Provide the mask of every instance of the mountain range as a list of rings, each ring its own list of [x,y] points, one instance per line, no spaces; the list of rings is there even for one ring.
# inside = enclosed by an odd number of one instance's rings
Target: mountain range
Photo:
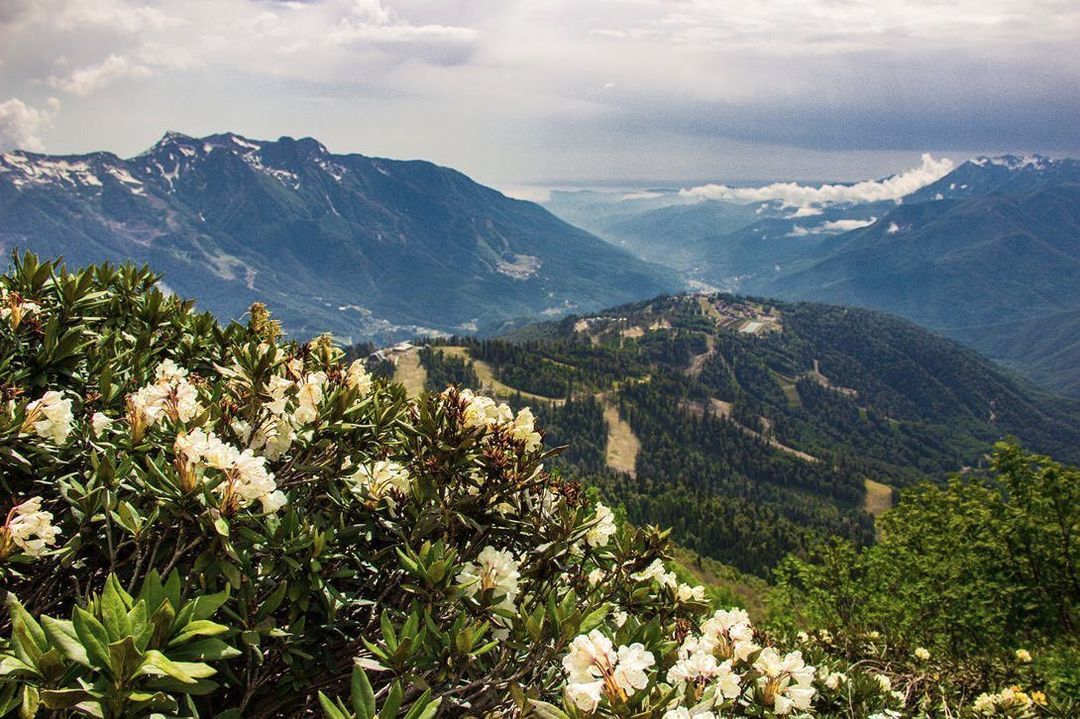
[[[19,151],[0,154],[0,250],[29,249],[43,256],[63,256],[70,265],[132,260],[149,263],[176,293],[194,297],[224,320],[240,317],[254,300],[267,303],[294,337],[332,331],[343,338],[387,341],[419,333],[485,331],[522,316],[551,316],[607,306],[681,287],[675,273],[637,258],[561,220],[536,204],[512,199],[453,170],[422,161],[402,161],[332,153],[314,139],[255,140],[229,133],[197,138],[170,131],[148,151],[127,160],[106,152],[72,156],[52,156]]]
[[[554,193],[548,205],[554,212],[654,261],[665,261],[698,285],[781,298],[811,300],[873,308],[898,314],[959,340],[1054,391],[1080,397],[1080,187],[1080,161],[1011,155],[968,160],[937,180],[893,201],[841,202],[796,207],[780,201],[742,202],[692,198],[671,190],[633,195],[606,193]]]

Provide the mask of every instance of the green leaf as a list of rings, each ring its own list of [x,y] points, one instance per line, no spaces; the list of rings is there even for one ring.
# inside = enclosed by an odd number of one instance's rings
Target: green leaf
[[[19,719],[33,719],[37,714],[41,701],[38,689],[31,685],[24,685],[22,691],[22,700],[19,712]]]
[[[403,698],[403,690],[400,682],[395,681],[392,685],[384,701],[383,707],[379,714],[379,719],[396,719],[399,706]]]
[[[136,675],[144,675],[157,676],[164,675],[186,684],[194,684],[197,680],[186,673],[182,667],[156,650],[150,650],[144,655],[143,662]]]
[[[170,650],[171,657],[178,661],[209,661],[229,659],[239,656],[242,652],[217,638],[208,638],[188,643],[183,646]]]
[[[80,703],[95,698],[91,692],[83,689],[73,689],[68,689],[50,690],[46,689],[41,691],[41,700],[43,705],[48,709],[54,710],[63,709],[69,709],[74,707]]]
[[[228,632],[228,627],[205,619],[193,621],[182,627],[179,633],[172,637],[169,642],[169,647],[180,645],[196,636],[214,636]]]
[[[570,719],[570,717],[561,709],[549,703],[534,699],[530,699],[529,704],[536,715],[542,719]]]
[[[59,649],[65,657],[85,667],[92,667],[86,649],[80,641],[71,621],[61,620],[42,615],[41,620],[44,631],[50,643]]]
[[[130,605],[130,599],[119,585],[117,578],[114,574],[110,574],[106,582],[104,590],[100,598],[102,621],[108,637],[109,641],[114,642],[127,636],[131,635],[131,623],[127,615]],[[128,602],[124,601],[126,595]]]
[[[333,703],[321,690],[318,694],[318,699],[326,719],[350,719],[348,715],[338,709]]]
[[[376,711],[375,698],[374,692],[366,673],[360,666],[354,666],[351,678],[351,700],[354,713],[357,719],[374,719]]]
[[[435,714],[441,702],[441,697],[431,702],[429,689],[424,692],[416,701],[404,719],[431,719]]]
[[[133,637],[128,636],[123,639],[109,645],[108,649],[113,676],[120,678],[127,678],[136,671],[141,662],[142,654],[137,648]]]
[[[76,606],[73,613],[72,621],[77,637],[83,646],[92,665],[100,669],[108,670],[110,666],[110,659],[107,648],[109,643],[108,633],[103,625],[91,614],[80,607]]]

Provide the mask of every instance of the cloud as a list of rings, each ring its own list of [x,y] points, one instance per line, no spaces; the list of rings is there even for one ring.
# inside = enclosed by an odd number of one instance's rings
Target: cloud
[[[875,216],[864,220],[860,219],[846,219],[831,221],[827,221],[819,225],[808,227],[793,224],[792,231],[787,234],[788,237],[802,237],[814,234],[834,234],[851,231],[872,225],[878,220]]]
[[[844,219],[833,221],[826,221],[821,227],[822,232],[844,232],[869,226],[873,224],[877,221],[877,217],[871,217],[865,220],[855,219]]]
[[[100,63],[76,69],[69,76],[62,78],[51,77],[46,81],[49,86],[79,96],[86,96],[126,78],[145,78],[154,74],[154,70],[144,65],[135,62],[124,56],[112,54]]]
[[[922,155],[921,166],[881,180],[872,180],[849,184],[828,184],[819,186],[801,185],[789,182],[775,183],[761,187],[731,187],[721,184],[708,184],[680,190],[680,195],[685,197],[743,203],[779,201],[788,206],[804,208],[813,205],[886,201],[896,201],[952,172],[954,165],[948,158],[935,159],[928,153]]]
[[[60,108],[60,102],[54,98],[48,98],[44,108],[31,107],[19,99],[14,97],[0,103],[0,149],[23,149],[33,151],[44,151],[44,144],[40,137],[40,131],[49,126],[55,114]]]

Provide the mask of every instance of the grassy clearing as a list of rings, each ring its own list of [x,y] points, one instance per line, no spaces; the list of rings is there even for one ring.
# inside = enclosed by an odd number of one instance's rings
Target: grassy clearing
[[[418,350],[413,349],[400,356],[395,366],[394,375],[394,381],[401,383],[405,388],[409,397],[415,397],[425,390],[426,371],[420,362]]]
[[[566,399],[558,398],[552,398],[516,389],[502,382],[495,377],[492,367],[488,363],[472,358],[467,348],[452,346],[441,346],[436,348],[438,351],[473,362],[474,369],[481,383],[481,389],[497,396],[511,396],[519,393],[523,398],[562,405]]]
[[[609,467],[617,471],[627,472],[633,476],[636,470],[636,459],[640,450],[640,443],[629,425],[620,416],[617,408],[612,404],[607,404],[604,410],[604,418],[608,427],[608,432],[606,448],[606,462]]]
[[[866,495],[864,502],[864,510],[876,518],[893,507],[892,487],[871,479],[865,479]]]

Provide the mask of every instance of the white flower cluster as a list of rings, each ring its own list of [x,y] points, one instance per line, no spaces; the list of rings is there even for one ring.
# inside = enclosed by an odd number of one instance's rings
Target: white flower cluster
[[[1031,695],[1023,691],[1018,686],[1012,686],[995,693],[983,693],[976,698],[972,706],[975,712],[987,716],[992,716],[1001,714],[1009,716],[1022,716],[1031,712],[1035,703]]]
[[[594,523],[589,529],[585,538],[587,543],[592,547],[597,548],[602,547],[607,545],[610,539],[617,531],[614,514],[608,507],[601,503],[596,504]]]
[[[65,398],[61,392],[53,391],[48,391],[39,399],[31,402],[27,405],[23,431],[33,430],[38,436],[49,440],[56,445],[65,445],[73,426],[72,402],[71,398]]]
[[[644,571],[633,574],[632,578],[641,582],[655,581],[658,585],[671,591],[676,601],[682,603],[693,601],[702,602],[705,598],[705,589],[702,585],[692,586],[679,582],[676,575],[672,572],[667,572],[661,560],[656,558]]]
[[[357,391],[361,396],[365,396],[370,393],[372,386],[372,379],[370,375],[367,371],[363,361],[358,359],[352,362],[346,372],[346,383],[349,388]]]
[[[0,319],[7,320],[13,331],[18,329],[24,318],[41,312],[40,305],[24,298],[17,292],[1,288],[0,293]]]
[[[791,652],[781,657],[775,648],[766,646],[754,662],[754,666],[761,674],[757,681],[764,691],[764,703],[772,708],[777,715],[786,715],[796,708],[804,711],[809,709],[816,691],[813,685],[815,674],[815,668],[805,664],[800,651]]]
[[[27,555],[33,557],[41,556],[47,546],[54,545],[60,532],[60,528],[52,524],[53,516],[50,512],[41,510],[42,497],[37,496],[16,505],[9,513],[4,524],[0,526],[0,560],[10,555],[14,545]]]
[[[818,681],[824,686],[831,691],[838,691],[842,686],[848,682],[848,678],[845,673],[838,671],[832,671],[828,669],[819,669],[818,674]]]
[[[567,680],[565,691],[567,699],[582,711],[592,712],[605,697],[611,704],[621,704],[637,692],[646,688],[649,683],[648,669],[655,664],[655,657],[640,643],[621,646],[616,650],[611,640],[598,630],[593,630],[586,635],[580,635],[574,639],[562,663]]]
[[[201,410],[196,387],[188,380],[188,371],[169,358],[159,364],[155,372],[155,382],[141,388],[127,397],[127,413],[134,441],[141,441],[147,429],[153,426],[163,417],[167,417],[172,421],[190,422]]]
[[[507,403],[498,403],[492,398],[475,394],[469,389],[460,390],[459,397],[465,404],[463,423],[468,427],[484,427],[490,429],[502,428],[508,431],[513,438],[523,444],[526,452],[534,452],[542,445],[542,435],[535,429],[535,417],[528,407],[521,409],[516,416]]]
[[[277,489],[273,474],[267,471],[264,457],[256,456],[251,449],[240,450],[233,446],[223,442],[211,432],[196,429],[190,432],[179,434],[174,444],[181,476],[187,490],[193,489],[198,469],[212,468],[225,474],[224,480],[214,486],[214,491],[222,497],[222,507],[228,509],[245,507],[254,501],[260,501],[264,513],[277,512],[287,501],[284,493]]]
[[[412,480],[410,475],[405,467],[397,462],[389,460],[379,460],[369,465],[360,465],[357,469],[348,479],[354,491],[361,494],[366,494],[376,500],[383,498],[391,489],[403,495],[409,491]]]
[[[476,562],[468,562],[464,564],[456,580],[466,595],[472,597],[482,591],[491,590],[496,597],[502,596],[498,606],[511,611],[515,610],[515,601],[519,592],[519,563],[509,551],[500,551],[489,545],[478,554]]]

